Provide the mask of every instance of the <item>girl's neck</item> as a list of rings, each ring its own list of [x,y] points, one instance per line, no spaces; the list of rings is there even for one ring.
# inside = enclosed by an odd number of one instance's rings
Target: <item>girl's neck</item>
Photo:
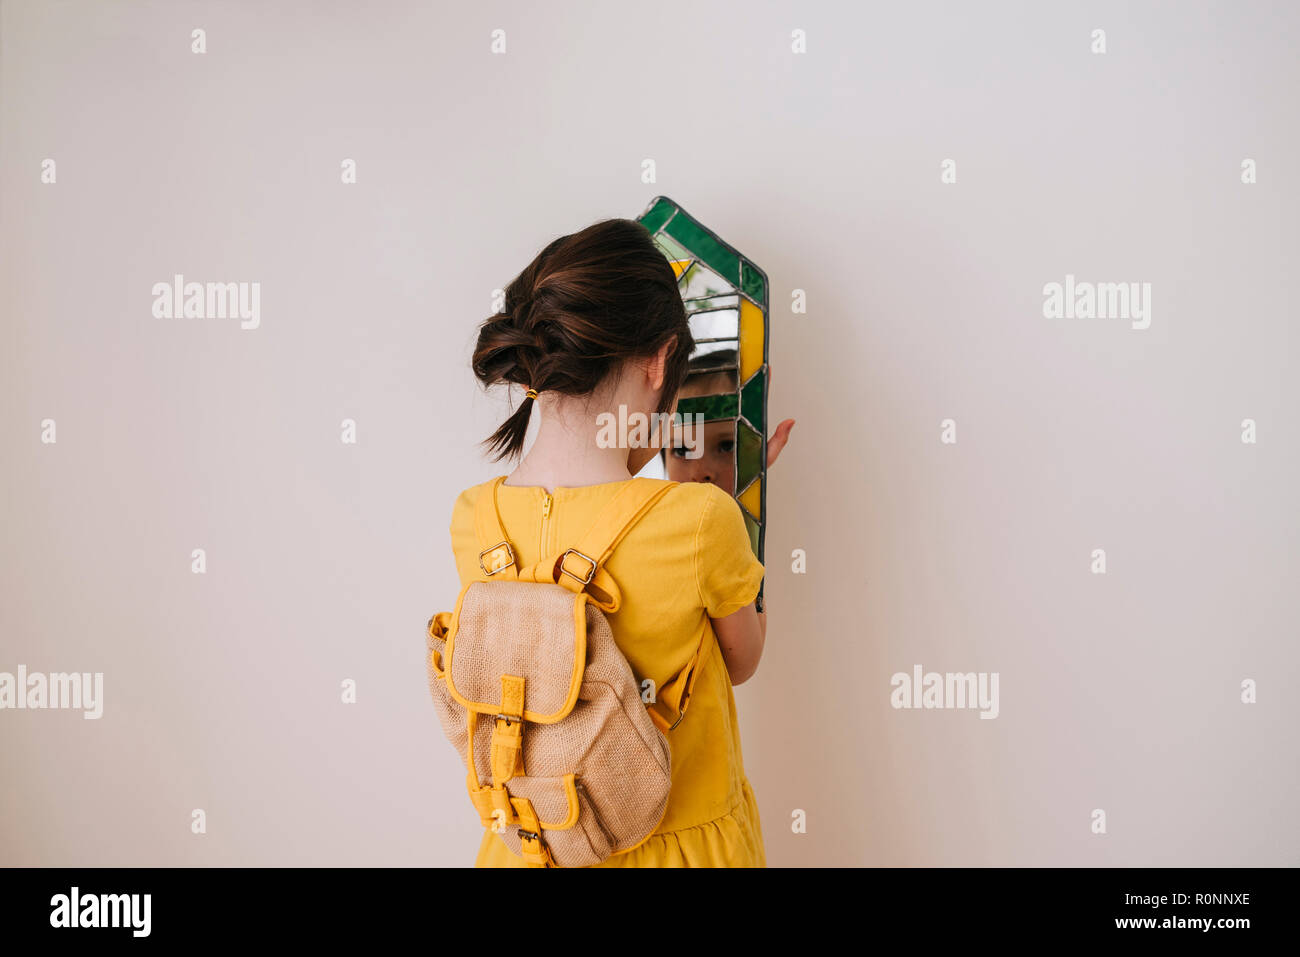
[[[535,401],[537,408],[532,412],[540,421],[535,440],[527,453],[506,480],[506,485],[540,487],[550,492],[559,487],[581,487],[629,480],[632,476],[628,468],[628,448],[603,448],[597,443],[599,409],[582,398],[544,394]]]

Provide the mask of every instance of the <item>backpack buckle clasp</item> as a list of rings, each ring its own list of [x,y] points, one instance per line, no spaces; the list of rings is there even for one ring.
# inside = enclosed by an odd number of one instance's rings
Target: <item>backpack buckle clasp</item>
[[[515,557],[509,542],[503,541],[479,553],[479,562],[481,570],[489,577],[499,573],[507,568],[515,565]],[[484,563],[484,557],[502,548],[504,547],[509,558],[509,561],[499,565],[490,570]]]
[[[560,571],[584,585],[590,584],[596,572],[598,564],[594,559],[570,547],[562,556],[560,563]],[[586,561],[590,564],[590,568],[585,578],[571,572],[565,566],[565,561],[570,554],[574,555]]]

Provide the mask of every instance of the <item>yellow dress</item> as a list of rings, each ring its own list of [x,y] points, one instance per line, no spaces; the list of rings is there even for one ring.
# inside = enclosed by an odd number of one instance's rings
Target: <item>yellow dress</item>
[[[685,482],[667,492],[629,532],[604,565],[622,592],[622,606],[608,616],[615,640],[639,679],[651,678],[659,688],[676,676],[696,652],[712,618],[722,618],[753,602],[763,577],[737,503],[716,485]],[[711,640],[684,718],[667,736],[672,753],[671,786],[666,813],[657,830],[641,845],[595,866],[635,867],[766,866],[757,802],[745,774],[732,685],[717,642]],[[625,483],[554,489],[500,485],[497,502],[503,525],[522,568],[571,546],[590,526],[600,510]],[[479,575],[474,503],[490,482],[462,492],[452,510],[451,539],[462,586]],[[525,867],[492,830],[485,831],[475,865],[481,867]]]

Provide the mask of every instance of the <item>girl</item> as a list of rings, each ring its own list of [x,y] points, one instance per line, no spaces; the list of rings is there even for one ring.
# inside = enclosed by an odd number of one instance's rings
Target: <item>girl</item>
[[[625,219],[608,219],[551,242],[506,289],[504,311],[483,322],[471,365],[484,386],[511,382],[528,390],[519,408],[486,442],[498,458],[519,456],[534,408],[541,418],[533,446],[497,489],[500,516],[521,568],[538,561],[584,533],[606,502],[656,454],[656,448],[612,448],[598,439],[600,415],[671,413],[694,345],[673,270],[641,224]],[[596,866],[766,866],[757,804],[745,774],[732,687],[754,675],[763,647],[767,619],[753,605],[765,570],[753,554],[739,507],[727,493],[706,481],[672,487],[629,532],[604,566],[622,591],[622,606],[609,617],[614,638],[639,680],[665,686],[683,670],[711,628],[717,640],[708,642],[685,716],[667,735],[672,755],[671,789],[664,818],[649,840]],[[476,577],[479,549],[474,506],[489,482],[460,493],[449,528],[462,586]],[[488,828],[475,862],[482,867],[524,866]]]

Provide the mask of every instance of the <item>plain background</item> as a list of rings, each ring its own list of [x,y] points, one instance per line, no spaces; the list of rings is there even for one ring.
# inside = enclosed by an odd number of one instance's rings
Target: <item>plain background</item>
[[[0,2],[0,146],[3,298],[0,670],[104,672],[106,713],[0,711],[0,863],[24,865],[468,865],[481,834],[454,750],[441,736],[424,677],[424,622],[457,593],[447,528],[456,493],[499,472],[477,449],[510,406],[476,388],[467,355],[492,298],[550,239],[608,216],[636,217],[657,193],[670,196],[767,270],[772,290],[773,418],[799,422],[769,485],[769,644],[759,674],[736,694],[771,865],[1280,865],[1300,863],[1297,623],[1300,619],[1295,285],[1300,11],[1288,3],[901,4],[821,3],[70,3]],[[926,670],[999,672],[1001,716],[890,708],[890,675]],[[153,318],[151,286],[178,273],[197,281],[261,282],[261,324]],[[1152,324],[1043,318],[1043,287],[1065,278],[1152,283]],[[57,445],[39,442],[43,418],[57,420]],[[357,160],[358,184],[340,184],[343,159]],[[1258,704],[1240,703],[1242,680],[1258,681]],[[357,445],[339,441],[343,418],[358,422]],[[189,52],[193,28],[207,30],[207,54]],[[1092,549],[1106,549],[1108,574],[1091,574]],[[1241,443],[1242,419],[1257,421],[1258,444]],[[40,183],[43,159],[57,161],[57,185]],[[1240,182],[1244,158],[1258,162],[1258,184]],[[190,573],[194,548],[207,550],[207,574]],[[192,809],[207,812],[207,834],[190,833]],[[357,704],[340,703],[342,680],[357,681]],[[806,290],[808,313],[791,314],[792,290]],[[791,573],[792,550],[806,550],[807,574]],[[940,183],[943,160],[957,162],[957,184]],[[1092,810],[1107,812],[1107,834],[1091,833]],[[807,31],[807,54],[790,52],[794,29]],[[939,442],[946,418],[957,422],[957,444]],[[1090,53],[1095,28],[1106,30],[1107,53]],[[489,52],[496,28],[506,31],[507,54]]]

